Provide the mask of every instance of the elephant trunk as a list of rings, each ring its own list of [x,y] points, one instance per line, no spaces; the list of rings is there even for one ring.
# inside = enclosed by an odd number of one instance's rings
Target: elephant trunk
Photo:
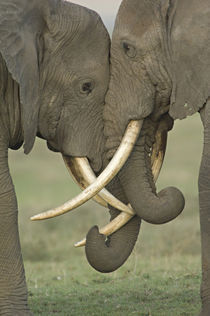
[[[119,179],[127,198],[129,202],[139,217],[150,223],[157,224],[162,224],[170,221],[179,215],[183,209],[185,203],[183,195],[177,188],[171,187],[164,189],[157,194],[153,178],[151,166],[151,156],[152,144],[154,140],[155,126],[158,124],[147,118],[144,122],[144,126],[133,151],[124,166],[118,174]]]
[[[131,253],[136,242],[138,235],[140,227],[141,221],[136,215],[123,227],[119,230],[111,235],[112,236],[107,237],[99,233],[98,227],[94,227],[88,232],[87,237],[85,250],[87,259],[91,266],[98,271],[104,273],[112,272],[119,268],[127,259]],[[126,201],[117,177],[108,185],[109,192],[110,191],[118,198],[125,203]],[[112,221],[119,213],[119,212],[109,206],[110,210],[111,218]]]
[[[6,315],[29,315],[30,313],[27,304],[27,291],[22,257],[21,252],[18,229],[18,214],[17,203],[13,185],[9,172],[8,163],[8,150],[6,144],[2,144],[4,140],[0,139],[1,143],[0,144],[0,260],[1,264],[0,279],[0,313]]]

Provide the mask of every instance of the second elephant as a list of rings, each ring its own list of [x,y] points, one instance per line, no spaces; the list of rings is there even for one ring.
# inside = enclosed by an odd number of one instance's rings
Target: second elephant
[[[127,200],[136,212],[138,216],[148,222],[158,224],[166,222],[177,216],[184,207],[184,199],[182,194],[178,189],[169,187],[157,194],[151,168],[154,158],[152,152],[163,152],[166,143],[167,131],[172,129],[174,119],[181,119],[200,111],[204,127],[204,146],[199,178],[200,215],[202,248],[202,283],[201,288],[202,308],[201,315],[210,316],[210,193],[210,52],[210,8],[208,0],[203,0],[199,2],[195,0],[124,0],[118,13],[113,34],[111,50],[111,79],[106,101],[104,113],[107,158],[111,159],[121,141],[123,135],[129,122],[135,126],[139,136],[127,161],[117,176]],[[89,261],[97,270],[103,270],[103,263],[100,259],[103,255],[100,250],[102,239],[93,228],[88,234],[86,250]],[[104,247],[110,247],[108,242]],[[112,243],[112,235],[109,242]]]

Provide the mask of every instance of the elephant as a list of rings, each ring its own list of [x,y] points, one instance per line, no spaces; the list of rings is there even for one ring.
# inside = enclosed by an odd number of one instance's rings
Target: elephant
[[[0,315],[31,315],[27,300],[27,288],[18,230],[18,213],[17,200],[8,165],[8,149],[18,150],[23,144],[25,155],[31,152],[36,136],[43,138],[50,150],[60,152],[65,157],[86,157],[96,174],[102,167],[102,150],[104,142],[103,129],[103,110],[105,95],[108,88],[109,76],[109,60],[110,40],[109,35],[99,15],[90,9],[63,0],[0,0],[0,134],[0,296]]]
[[[173,219],[182,212],[185,202],[183,195],[178,189],[171,187],[165,189],[158,193],[156,191],[155,182],[163,162],[166,145],[168,131],[172,129],[174,120],[185,118],[199,112],[203,123],[204,131],[204,143],[198,183],[199,189],[199,198],[202,252],[202,274],[201,295],[202,307],[200,316],[210,316],[210,141],[210,34],[210,8],[208,0],[197,1],[193,0],[123,0],[117,16],[112,37],[110,60],[111,73],[109,87],[106,96],[103,117],[104,121],[105,149],[107,159],[112,164],[122,147],[122,143],[131,128],[135,134],[131,142],[131,148],[116,174],[114,178],[118,187],[118,197],[123,196],[125,202],[130,204],[134,212],[132,216],[128,217],[129,222],[123,227],[122,242],[126,233],[126,242],[123,247],[115,233],[106,238],[95,226],[88,231],[86,242],[86,253],[89,263],[97,270],[103,272],[109,272],[119,267],[126,259],[124,255],[127,249],[129,254],[138,234],[141,219],[153,224],[161,224]],[[155,161],[159,161],[156,174],[154,172]],[[139,225],[130,226],[132,221],[138,221]],[[116,165],[120,162],[121,156]]]

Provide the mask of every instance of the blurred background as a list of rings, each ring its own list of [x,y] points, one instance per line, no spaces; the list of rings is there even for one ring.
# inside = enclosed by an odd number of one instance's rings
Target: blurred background
[[[78,209],[61,217],[43,222],[31,222],[29,218],[36,213],[56,206],[75,196],[80,190],[70,177],[63,163],[61,155],[48,151],[45,141],[37,139],[34,149],[29,156],[24,155],[22,150],[9,152],[9,158],[11,173],[15,184],[19,207],[19,221],[23,255],[25,261],[36,262],[50,261],[54,262],[69,261],[77,257],[83,265],[89,269],[83,249],[75,249],[73,245],[86,235],[91,226],[96,224],[101,226],[107,223],[109,219],[107,210],[90,201]],[[200,258],[200,245],[199,218],[197,184],[200,160],[202,151],[202,126],[198,114],[181,121],[177,121],[169,135],[166,157],[157,185],[159,190],[167,186],[178,186],[184,194],[186,199],[186,206],[183,214],[171,223],[160,226],[155,226],[143,223],[135,250],[125,265],[132,265],[137,264],[137,257],[154,262],[160,258],[169,258],[175,255],[189,256],[189,258]],[[104,1],[92,0],[75,0],[74,2],[90,7],[100,13],[111,34],[115,17],[120,1],[108,0]]]

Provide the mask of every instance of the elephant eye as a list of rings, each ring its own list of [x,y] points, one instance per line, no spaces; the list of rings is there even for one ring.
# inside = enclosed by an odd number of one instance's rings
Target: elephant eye
[[[82,83],[80,90],[82,94],[84,94],[88,95],[92,92],[94,87],[94,83],[91,81],[86,81]]]
[[[130,44],[126,43],[128,42],[123,42],[122,45],[123,49],[125,53],[128,57],[133,58],[136,56],[136,48]]]

